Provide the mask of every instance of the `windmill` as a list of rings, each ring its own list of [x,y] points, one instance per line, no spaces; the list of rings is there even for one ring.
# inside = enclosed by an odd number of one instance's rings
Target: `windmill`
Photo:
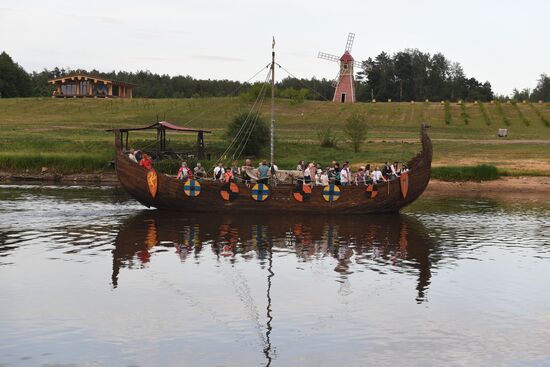
[[[361,63],[354,60],[350,53],[354,42],[355,34],[353,33],[349,33],[346,44],[344,53],[341,57],[323,52],[318,53],[319,58],[339,63],[339,72],[333,83],[335,87],[335,93],[333,98],[333,102],[349,103],[353,103],[356,101],[354,80],[354,74],[353,67],[362,67]]]

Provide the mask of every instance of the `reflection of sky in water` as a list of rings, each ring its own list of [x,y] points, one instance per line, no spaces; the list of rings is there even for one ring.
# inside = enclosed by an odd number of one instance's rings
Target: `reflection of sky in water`
[[[142,211],[139,205],[126,201],[113,189],[10,187],[0,187],[0,219],[0,364],[21,365],[64,363],[114,365],[266,365],[265,344],[271,342],[272,365],[363,365],[367,364],[448,365],[550,365],[550,295],[548,291],[550,248],[548,237],[550,206],[545,203],[512,204],[480,199],[460,200],[426,198],[407,211],[407,215],[360,219],[290,218],[275,219],[253,218],[230,219],[209,215],[179,219],[176,214],[160,215]],[[270,258],[274,275],[271,279],[271,332],[267,341],[267,284]]]

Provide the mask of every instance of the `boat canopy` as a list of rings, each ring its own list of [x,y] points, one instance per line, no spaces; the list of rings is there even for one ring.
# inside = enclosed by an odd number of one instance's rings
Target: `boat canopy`
[[[128,151],[128,135],[130,131],[157,130],[157,156],[171,155],[174,152],[167,150],[166,143],[166,130],[168,130],[186,133],[197,133],[197,150],[196,154],[198,158],[204,158],[205,154],[204,133],[210,133],[212,131],[195,128],[178,126],[166,121],[160,121],[148,126],[143,127],[125,128],[113,128],[106,131],[116,131],[120,132],[120,145]]]

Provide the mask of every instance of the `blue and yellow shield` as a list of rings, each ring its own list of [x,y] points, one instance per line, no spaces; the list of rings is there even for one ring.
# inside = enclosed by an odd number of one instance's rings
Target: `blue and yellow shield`
[[[341,194],[340,189],[337,185],[333,184],[329,184],[323,188],[323,196],[324,200],[331,203],[339,199]]]
[[[200,195],[201,190],[201,186],[198,180],[190,179],[188,179],[184,184],[184,191],[187,196],[191,197],[195,197]]]
[[[260,183],[254,185],[251,192],[252,198],[256,201],[265,201],[269,196],[269,188],[266,184]]]

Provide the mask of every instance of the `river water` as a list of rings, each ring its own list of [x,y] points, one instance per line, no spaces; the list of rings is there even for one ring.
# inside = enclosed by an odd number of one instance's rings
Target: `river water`
[[[517,200],[425,196],[401,214],[363,217],[330,218],[311,216],[226,216],[164,213],[145,209],[114,187],[0,186],[0,366],[80,365],[89,366],[354,366],[376,365],[421,366],[549,366],[550,358],[550,198]]]

